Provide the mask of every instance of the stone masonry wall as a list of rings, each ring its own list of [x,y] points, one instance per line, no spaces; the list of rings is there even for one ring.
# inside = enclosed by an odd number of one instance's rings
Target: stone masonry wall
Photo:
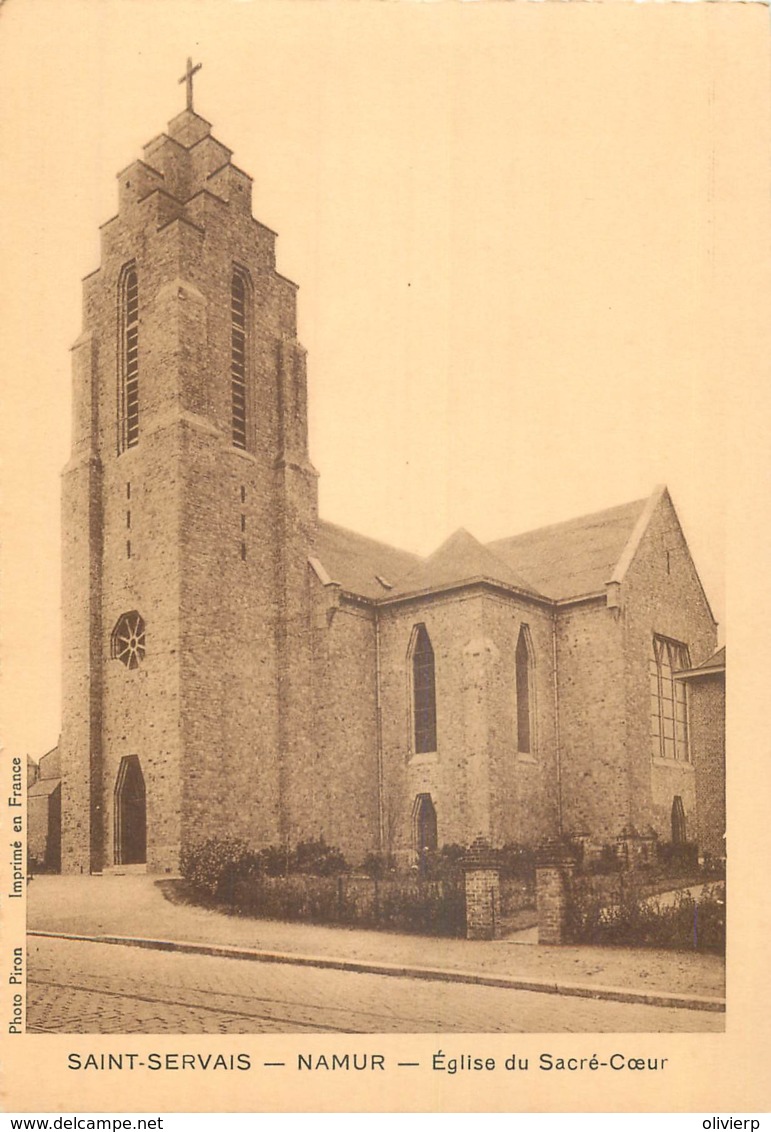
[[[494,642],[498,653],[498,662],[487,674],[487,694],[490,712],[488,745],[490,762],[491,828],[493,843],[498,846],[509,843],[533,846],[545,838],[556,835],[558,820],[556,726],[554,695],[554,622],[551,609],[488,593],[484,600],[485,638]],[[521,625],[526,625],[531,647],[530,715],[531,719],[530,752],[517,750],[517,699],[515,654]]]
[[[666,493],[658,504],[627,574],[622,590],[622,621],[624,632],[626,726],[629,775],[630,821],[640,832],[651,826],[664,841],[672,839],[671,818],[673,798],[679,794],[684,804],[688,839],[696,837],[695,805],[696,801],[695,767],[693,761],[679,761],[652,757],[650,743],[650,702],[647,675],[654,633],[688,645],[692,665],[698,665],[714,652],[716,645],[716,628],[671,502]]]
[[[81,335],[73,350],[73,417],[72,456],[62,475],[62,729],[60,748],[62,771],[62,866],[65,872],[86,873],[92,868],[101,868],[103,831],[100,807],[101,767],[101,611],[102,465],[94,442],[98,423],[98,396],[97,344],[90,333]]]
[[[725,673],[719,673],[687,681],[691,732],[691,748],[696,774],[696,833],[700,854],[708,854],[715,858],[726,856],[726,843],[724,837],[726,824],[725,703]]]
[[[314,721],[311,766],[297,780],[293,789],[297,829],[307,830],[306,836],[321,837],[342,850],[351,864],[360,864],[369,853],[378,851],[379,842],[378,781],[376,699],[376,641],[373,611],[352,603],[331,603],[328,591],[314,578],[315,589],[312,692]]]
[[[557,621],[559,721],[563,810],[563,829],[566,834],[589,833],[598,840],[611,840],[629,821],[629,797],[625,742],[625,689],[621,626],[615,613],[601,599],[560,610]]]
[[[474,588],[382,610],[380,617],[382,718],[384,759],[384,809],[387,837],[402,853],[413,849],[413,808],[417,794],[429,793],[436,808],[439,844],[469,844],[479,835],[498,845],[511,841],[532,843],[554,827],[556,812],[551,624],[549,615],[536,606]],[[408,653],[414,626],[423,622],[434,649],[437,710],[437,752],[414,754],[412,745],[411,664]],[[521,756],[516,748],[516,692],[514,654],[521,623],[530,625],[535,654],[533,720],[536,745],[530,756]]]

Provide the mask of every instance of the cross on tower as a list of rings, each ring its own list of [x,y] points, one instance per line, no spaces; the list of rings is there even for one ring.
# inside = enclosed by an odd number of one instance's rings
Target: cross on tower
[[[180,84],[186,82],[187,94],[187,109],[193,111],[193,76],[203,67],[200,62],[193,67],[192,58],[188,56],[186,71],[184,75],[178,80]]]

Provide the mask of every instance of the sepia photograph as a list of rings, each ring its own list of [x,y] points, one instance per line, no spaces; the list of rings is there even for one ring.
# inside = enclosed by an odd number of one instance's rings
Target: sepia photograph
[[[509,1071],[591,1070],[618,1079],[630,1068],[663,1075],[668,1046],[586,1046],[575,1067],[547,1035],[726,1035],[726,933],[741,914],[727,889],[726,692],[726,541],[731,493],[731,389],[749,391],[757,373],[752,343],[727,379],[736,327],[726,314],[753,243],[752,206],[767,183],[757,132],[747,127],[735,82],[763,90],[764,68],[746,70],[739,44],[768,17],[760,4],[313,3],[9,3],[0,10],[4,143],[13,182],[3,187],[6,387],[4,550],[3,696],[11,861],[2,901],[22,915],[27,939],[6,937],[12,1035],[337,1035],[508,1035]],[[478,1044],[460,1055],[404,1047],[305,1044],[261,1065],[315,1072],[387,1069],[484,1070]],[[136,1069],[127,1045],[67,1045],[68,1071]],[[249,1046],[207,1047],[237,1077]],[[514,1035],[544,1035],[538,1048],[513,1045]]]

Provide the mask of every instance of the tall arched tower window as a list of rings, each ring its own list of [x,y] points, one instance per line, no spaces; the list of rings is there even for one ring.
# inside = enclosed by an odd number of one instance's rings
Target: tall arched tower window
[[[434,653],[425,625],[421,623],[416,626],[413,632],[412,647],[412,689],[414,753],[435,752],[437,745],[435,676]]]
[[[527,626],[521,625],[515,653],[516,687],[517,745],[518,753],[531,754],[533,749],[534,729],[532,724],[533,704],[532,672],[533,668],[532,653]]]
[[[231,283],[231,385],[232,407],[232,442],[234,446],[243,449],[247,449],[248,421],[247,374],[248,358],[247,354],[249,342],[247,319],[247,302],[249,294],[248,279],[245,272],[236,267],[233,272]]]
[[[119,452],[136,445],[139,439],[139,298],[137,270],[134,264],[129,264],[123,271],[120,283],[120,365],[118,411],[118,446]]]

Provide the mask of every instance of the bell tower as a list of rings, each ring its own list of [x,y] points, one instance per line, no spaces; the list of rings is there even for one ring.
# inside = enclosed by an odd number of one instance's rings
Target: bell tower
[[[304,765],[310,741],[307,694],[310,666],[308,556],[313,553],[317,522],[317,477],[308,457],[305,354],[296,337],[296,286],[275,270],[275,233],[252,217],[251,178],[231,161],[231,151],[212,136],[210,124],[193,109],[193,66],[187,61],[187,107],[119,176],[119,213],[102,227],[101,266],[84,280],[84,329],[73,348],[73,432],[71,457],[63,473],[63,870],[82,872],[145,860],[151,871],[176,870],[184,847],[209,836],[239,836],[255,844],[277,843],[288,834],[292,767]]]

